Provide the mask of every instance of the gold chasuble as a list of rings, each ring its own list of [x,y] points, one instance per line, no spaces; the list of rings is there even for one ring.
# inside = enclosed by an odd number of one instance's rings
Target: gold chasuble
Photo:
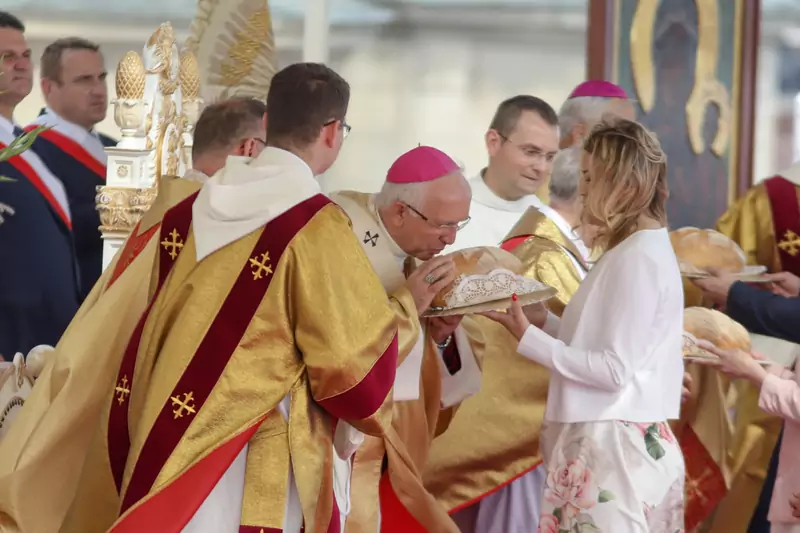
[[[800,276],[800,163],[791,167],[749,189],[717,222],[717,230],[731,238],[744,250],[749,264],[767,266],[770,272],[788,271]],[[759,390],[748,382],[734,381],[737,394],[732,442],[727,452],[727,468],[733,479],[728,494],[718,507],[714,517],[711,533],[740,533],[745,531],[755,509],[782,423],[781,419],[766,413],[758,407]],[[760,335],[752,335],[753,350],[767,353],[794,351],[791,344]]]
[[[453,418],[447,431],[434,441],[424,476],[425,485],[450,513],[472,506],[487,496],[533,470],[541,463],[539,448],[539,430],[542,425],[549,380],[549,370],[517,354],[517,342],[504,327],[483,317],[467,316],[462,323],[469,332],[481,331],[483,335],[483,381],[481,391],[463,402]],[[561,215],[546,216],[553,210],[547,207],[543,210],[530,207],[505,239],[501,247],[517,255],[524,267],[524,274],[556,288],[559,293],[547,303],[553,313],[559,316],[586,274],[587,268],[583,255],[553,220]]]
[[[447,425],[440,415],[442,409],[454,406],[481,388],[481,372],[465,333],[458,328],[454,339],[443,356],[425,330],[426,320],[421,325],[413,298],[405,287],[406,275],[412,271],[414,262],[392,239],[382,222],[373,201],[373,195],[343,190],[331,196],[351,218],[353,229],[387,293],[394,298],[393,305],[399,326],[399,350],[398,365],[393,392],[394,403],[392,425],[383,438],[367,437],[354,456],[351,486],[353,504],[346,521],[346,533],[421,533],[425,532],[458,533],[458,529],[445,510],[423,486],[421,475],[433,438]]]
[[[154,297],[132,333],[109,391],[74,500],[61,531],[79,533],[121,532],[326,533],[339,531],[339,509],[333,494],[333,433],[341,419],[366,434],[382,435],[391,414],[390,392],[397,365],[397,327],[385,293],[353,235],[344,212],[321,193],[309,167],[296,155],[270,146],[251,162],[229,158],[224,169],[205,184],[197,197],[183,201],[165,214],[159,234]]]
[[[0,445],[0,529],[4,532],[45,532],[58,531],[74,494],[96,420],[108,394],[106,383],[112,381],[127,341],[150,298],[150,278],[158,243],[152,238],[158,230],[165,211],[199,189],[200,184],[173,177],[162,177],[157,198],[93,288],[57,345],[51,361],[39,377],[20,414]]]

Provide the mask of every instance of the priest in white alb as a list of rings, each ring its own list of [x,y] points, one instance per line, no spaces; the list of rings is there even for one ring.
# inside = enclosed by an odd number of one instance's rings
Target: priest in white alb
[[[546,183],[552,169],[552,162],[558,150],[558,117],[550,105],[535,96],[521,95],[508,99],[500,104],[485,136],[489,165],[469,181],[473,194],[470,212],[473,222],[458,234],[455,244],[446,250],[451,251],[478,246],[497,246],[516,222],[529,207],[540,207],[542,203],[537,194]]]

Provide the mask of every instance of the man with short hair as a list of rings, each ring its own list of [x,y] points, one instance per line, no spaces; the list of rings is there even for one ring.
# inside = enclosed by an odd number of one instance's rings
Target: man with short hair
[[[349,84],[322,64],[300,63],[288,66],[272,78],[267,100],[267,148],[251,162],[232,157],[198,192],[166,212],[161,222],[153,302],[142,316],[122,356],[116,378],[107,383],[109,392],[81,478],[62,532],[147,531],[219,532],[270,531],[322,533],[338,526],[339,514],[333,480],[334,428],[343,421],[365,434],[382,435],[390,423],[391,401],[387,398],[394,382],[398,350],[397,327],[387,296],[351,229],[346,213],[322,194],[316,178],[335,162],[349,127],[345,122],[349,99]]]
[[[377,195],[343,190],[330,196],[342,206],[352,221],[353,229],[386,291],[393,299],[400,332],[399,364],[393,389],[394,418],[385,438],[367,437],[354,456],[351,491],[354,504],[346,520],[346,531],[351,533],[404,532],[419,530],[457,533],[457,528],[444,509],[423,486],[420,476],[432,441],[441,423],[439,410],[451,407],[480,389],[481,373],[465,335],[457,330],[461,317],[422,318],[433,296],[454,280],[455,274],[451,257],[436,255],[455,240],[456,232],[469,221],[471,191],[460,167],[447,155],[433,147],[420,146],[401,155],[390,168],[381,191]],[[415,268],[415,260],[425,262]]]
[[[481,391],[463,402],[454,416],[446,432],[434,441],[424,475],[426,486],[453,515],[462,531],[472,533],[524,533],[539,521],[539,505],[544,485],[545,473],[539,453],[539,429],[542,423],[550,372],[543,367],[518,360],[515,338],[485,318],[469,316],[462,323],[473,338],[478,331],[482,336],[484,381]],[[511,230],[502,246],[521,260],[524,274],[556,288],[558,292],[547,304],[553,313],[559,316],[587,273],[589,254],[587,247],[573,229],[580,220],[581,200],[578,192],[582,147],[574,146],[558,153],[554,160],[550,184],[551,206],[531,207]]]
[[[0,265],[0,356],[10,360],[18,352],[26,353],[39,344],[55,345],[79,307],[80,290],[72,234],[72,219],[67,193],[62,183],[32,150],[27,151],[0,164],[0,176],[11,179],[0,181],[0,203],[12,208],[13,213],[4,212],[0,232],[0,250],[4,251]],[[31,91],[33,76],[31,53],[24,34],[25,28],[21,21],[10,13],[0,11],[0,94],[0,147],[5,147],[23,132],[14,121],[13,114],[16,107]]]
[[[0,443],[0,521],[4,532],[59,531],[76,488],[81,468],[85,460],[95,422],[108,394],[108,381],[113,380],[124,348],[139,318],[150,300],[154,259],[159,248],[158,233],[164,212],[196,192],[208,178],[204,173],[190,170],[191,179],[162,175],[156,199],[144,215],[80,308],[60,341],[19,414]],[[263,137],[265,133],[263,118],[265,106],[262,102],[234,99],[215,103],[206,108],[197,123],[195,135],[203,139],[219,139],[194,145],[194,159],[205,162],[204,171],[213,174],[224,165],[225,159],[219,155],[220,145],[229,147],[231,155],[242,155],[242,149],[251,136]],[[225,128],[234,133],[227,139],[208,129]],[[30,494],[36,494],[49,504],[43,509]],[[253,155],[260,153],[261,145],[255,143]],[[58,472],[57,481],[51,476]]]
[[[192,168],[184,175],[184,179],[207,178],[223,167],[227,158],[232,155],[236,156],[257,157],[266,145],[266,106],[264,102],[253,98],[237,97],[220,102],[225,105],[212,105],[203,110],[195,127],[192,150]]]
[[[105,118],[108,105],[107,73],[98,44],[79,37],[67,37],[54,41],[45,48],[40,62],[41,88],[47,106],[34,121],[25,128],[28,132],[40,125],[50,128],[42,132],[32,148],[64,185],[72,215],[74,241],[80,276],[82,296],[86,296],[101,275],[103,246],[100,230],[100,220],[95,201],[97,187],[105,184],[107,159],[105,147],[116,145],[116,141],[94,130],[95,125]]]
[[[535,96],[521,95],[508,99],[500,104],[485,136],[489,160],[488,166],[477,176],[470,180],[473,196],[470,211],[472,223],[459,233],[456,243],[448,251],[483,245],[497,246],[528,207],[543,205],[536,194],[545,183],[551,171],[553,159],[558,150],[558,117],[550,105]]]
[[[590,133],[594,126],[602,120],[603,116],[608,114],[631,120],[637,119],[635,109],[626,92],[622,87],[604,80],[588,80],[575,87],[559,110],[558,116],[560,137],[559,142],[559,148],[563,149],[578,144],[582,144],[583,139]]]

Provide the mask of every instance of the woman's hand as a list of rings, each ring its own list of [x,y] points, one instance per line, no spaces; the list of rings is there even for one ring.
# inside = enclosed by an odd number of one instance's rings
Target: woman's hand
[[[540,329],[543,329],[549,315],[549,311],[543,302],[539,302],[521,307],[523,312],[530,323]]]
[[[798,297],[800,294],[800,278],[789,272],[779,272],[772,274],[767,274],[764,276],[772,281],[772,291],[777,294],[787,297]]]
[[[712,345],[703,347],[719,357],[719,361],[712,364],[725,373],[732,376],[746,379],[760,385],[763,380],[767,375],[766,371],[750,353],[739,350],[722,350]]]
[[[480,314],[503,325],[519,342],[527,329],[531,324],[518,300],[516,293],[512,297],[512,303],[510,308],[506,311],[499,312],[497,311],[487,311]]]
[[[793,517],[799,519],[800,519],[800,494],[793,494],[790,499],[790,505],[792,509]]]
[[[691,389],[693,382],[692,376],[687,372],[684,373],[682,391],[681,403],[685,403],[687,401],[691,398]]]

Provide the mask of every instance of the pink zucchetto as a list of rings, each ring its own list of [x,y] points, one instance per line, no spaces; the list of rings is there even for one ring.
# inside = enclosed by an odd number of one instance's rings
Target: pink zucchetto
[[[460,166],[446,154],[435,148],[427,146],[418,146],[397,158],[388,171],[386,181],[391,183],[400,184],[420,183],[431,181],[461,170]]]
[[[608,81],[600,80],[589,80],[578,85],[569,96],[568,99],[580,97],[595,97],[608,98],[629,99],[626,91],[621,87]]]

